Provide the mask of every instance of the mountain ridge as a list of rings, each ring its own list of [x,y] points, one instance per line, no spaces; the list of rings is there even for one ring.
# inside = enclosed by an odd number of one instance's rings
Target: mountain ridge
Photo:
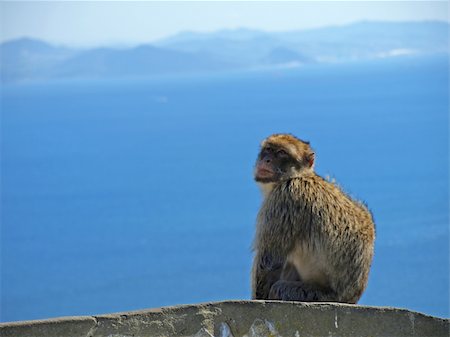
[[[127,48],[105,47],[78,49],[53,45],[44,41],[27,37],[4,42],[0,44],[1,61],[0,74],[3,83],[33,80],[48,80],[66,78],[104,78],[149,77],[157,75],[188,73],[207,73],[211,72],[291,65],[299,66],[312,63],[341,62],[403,56],[413,54],[418,55],[440,53],[448,53],[449,37],[449,23],[441,21],[403,22],[385,22],[364,21],[351,24],[312,29],[281,32],[269,32],[247,28],[225,29],[213,32],[182,32],[153,43],[147,43]]]

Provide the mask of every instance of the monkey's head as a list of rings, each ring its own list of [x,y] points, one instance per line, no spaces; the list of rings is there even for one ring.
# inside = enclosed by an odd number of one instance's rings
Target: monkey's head
[[[256,162],[255,169],[255,180],[260,183],[275,183],[280,181],[302,176],[313,172],[314,166],[314,153],[308,142],[303,141],[289,134],[274,134],[265,139],[261,145],[261,149]]]

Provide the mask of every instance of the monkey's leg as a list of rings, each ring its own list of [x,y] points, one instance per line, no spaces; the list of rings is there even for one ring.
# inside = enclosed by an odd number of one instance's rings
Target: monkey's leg
[[[275,283],[271,287],[269,295],[269,299],[277,300],[290,301],[336,301],[336,296],[332,290],[326,290],[310,287],[312,286],[307,285],[301,281],[290,281],[280,280]]]
[[[274,261],[271,256],[266,254],[262,256],[258,255],[255,257],[252,275],[253,280],[252,283],[252,299],[269,299],[269,292],[273,284],[277,282],[280,278],[282,270],[283,264],[278,261]]]

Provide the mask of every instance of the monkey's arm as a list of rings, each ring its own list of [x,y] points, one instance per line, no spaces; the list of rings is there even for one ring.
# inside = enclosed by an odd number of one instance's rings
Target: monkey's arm
[[[271,288],[273,284],[279,280],[283,267],[284,261],[280,260],[275,260],[270,254],[266,253],[259,254],[257,253],[254,259],[252,273],[252,299],[269,299],[269,293]]]

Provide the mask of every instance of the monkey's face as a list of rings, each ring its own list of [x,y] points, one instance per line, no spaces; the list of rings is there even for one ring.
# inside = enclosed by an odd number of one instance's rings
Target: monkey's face
[[[300,176],[308,172],[312,172],[314,160],[314,154],[308,144],[290,135],[273,135],[268,138],[262,143],[261,150],[258,156],[255,167],[255,180],[260,183],[275,183],[284,180]]]
[[[276,182],[282,179],[290,165],[289,165],[292,160],[291,156],[285,149],[269,144],[262,148],[258,156],[255,169],[255,180],[262,183],[269,183]]]

